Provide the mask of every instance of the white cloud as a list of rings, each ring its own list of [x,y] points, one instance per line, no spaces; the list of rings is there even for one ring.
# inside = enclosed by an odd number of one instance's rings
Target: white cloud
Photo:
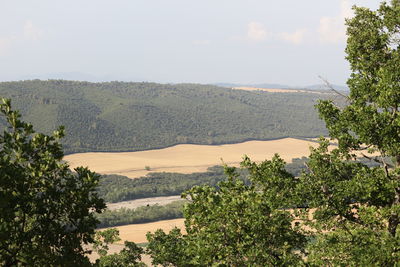
[[[343,41],[345,38],[345,34],[342,26],[339,20],[335,17],[322,17],[319,22],[319,26],[318,30],[319,36],[320,41],[326,43],[337,43]]]
[[[6,55],[13,42],[14,42],[16,38],[15,36],[10,36],[12,37],[6,37],[0,38],[0,56],[2,56]]]
[[[43,30],[37,27],[29,20],[27,20],[24,25],[23,27],[23,31],[13,35],[4,37],[0,37],[0,56],[3,56],[7,54],[10,50],[14,43],[17,43],[25,41],[36,41],[40,39],[43,35]]]
[[[303,43],[305,35],[307,31],[306,29],[299,29],[292,33],[284,32],[283,32],[278,35],[280,39],[290,43],[298,45],[299,44]]]
[[[256,41],[262,41],[266,39],[268,34],[263,24],[256,22],[250,22],[248,25],[247,36],[249,40]]]
[[[29,20],[25,22],[24,27],[24,37],[29,40],[37,41],[38,40],[42,37],[43,33],[43,30],[33,25],[32,21]]]
[[[340,5],[340,9],[341,9],[340,13],[336,16],[332,17],[325,16],[320,18],[318,32],[320,41],[324,43],[336,43],[345,42],[346,38],[345,18],[350,18],[353,14],[351,7],[352,5],[349,0],[341,0]]]

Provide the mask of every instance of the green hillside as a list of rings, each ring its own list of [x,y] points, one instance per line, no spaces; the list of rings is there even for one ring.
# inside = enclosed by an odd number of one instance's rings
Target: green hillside
[[[0,83],[0,96],[11,98],[15,108],[21,111],[24,119],[34,124],[37,130],[49,133],[60,125],[65,125],[67,134],[63,142],[66,153],[90,151],[130,151],[164,147],[180,143],[215,144],[238,142],[250,139],[269,139],[290,136],[298,137],[305,136],[309,137],[327,134],[324,125],[318,118],[314,108],[316,101],[324,95],[305,93],[274,93],[241,91],[209,85],[189,84],[168,84],[113,82],[95,83],[59,80],[42,81],[38,79],[29,81],[9,82]]]

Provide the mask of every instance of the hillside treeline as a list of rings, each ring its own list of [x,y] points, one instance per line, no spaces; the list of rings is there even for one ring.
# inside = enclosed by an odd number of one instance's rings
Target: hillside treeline
[[[196,185],[208,184],[213,186],[225,179],[223,168],[219,166],[209,168],[207,172],[187,174],[160,172],[150,173],[145,177],[134,179],[119,175],[102,175],[98,189],[99,195],[107,202],[116,202],[143,198],[165,196],[178,195]]]
[[[215,144],[238,142],[251,139],[269,139],[285,137],[319,136],[327,133],[323,123],[319,120],[314,108],[317,99],[329,97],[333,95],[309,93],[281,93],[251,92],[208,85],[190,84],[171,84],[112,82],[97,83],[57,80],[30,80],[15,82],[0,82],[0,95],[12,99],[14,107],[21,111],[24,120],[31,122],[39,132],[49,133],[60,125],[66,126],[66,136],[63,142],[65,153],[92,151],[127,151],[151,149],[169,146],[180,143]]]
[[[119,175],[104,175],[101,177],[98,189],[99,196],[107,202],[117,202],[143,198],[178,195],[191,188],[198,185],[205,185],[216,186],[221,181],[226,179],[223,166],[216,166],[208,168],[207,172],[202,172],[189,174],[158,172],[150,173],[145,177],[134,179]],[[299,175],[301,171],[305,169],[304,163],[306,162],[307,158],[303,157],[304,158],[296,158],[292,160],[292,163],[287,164],[286,169],[295,176]],[[246,171],[242,169],[238,169],[241,179],[247,183],[246,175]]]
[[[129,209],[123,208],[113,211],[107,210],[100,214],[97,214],[97,218],[100,222],[98,225],[99,228],[132,224],[136,224],[179,218],[183,218],[183,206],[186,201],[184,200],[180,200],[164,205],[160,205],[142,206],[135,209]]]

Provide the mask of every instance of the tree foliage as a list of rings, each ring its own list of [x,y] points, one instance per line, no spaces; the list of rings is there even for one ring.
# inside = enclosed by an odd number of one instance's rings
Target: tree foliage
[[[104,201],[97,196],[96,188],[100,177],[85,168],[76,168],[75,173],[71,171],[66,163],[62,162],[63,152],[58,139],[63,136],[63,128],[54,132],[53,136],[36,133],[31,125],[21,121],[19,113],[11,109],[10,100],[2,99],[0,110],[8,124],[8,128],[0,135],[0,258],[0,264],[5,266],[26,265],[44,266],[67,265],[88,265],[87,251],[82,248],[82,244],[93,242],[94,231],[98,222],[93,213],[102,211],[105,207]]]
[[[146,236],[149,242],[149,243],[146,249],[147,254],[151,255],[152,259],[152,264],[156,266],[158,265],[167,266],[191,266],[190,261],[191,261],[192,253],[188,253],[188,244],[186,238],[182,235],[181,230],[177,228],[173,228],[167,235],[163,230],[159,229],[153,233],[148,232]]]
[[[250,178],[251,183],[247,185],[237,177],[236,169],[226,167],[228,179],[219,183],[217,188],[206,186],[197,186],[182,195],[192,201],[184,207],[186,235],[182,235],[174,230],[170,234],[166,234],[161,231],[148,235],[150,252],[155,263],[166,265],[170,264],[182,266],[176,255],[183,255],[187,265],[202,266],[218,265],[225,266],[256,266],[296,265],[302,263],[301,252],[306,240],[300,228],[292,225],[293,217],[290,212],[283,209],[287,202],[282,198],[274,196],[273,191],[265,190],[265,186],[278,189],[283,182],[286,186],[293,183],[295,178],[284,169],[284,162],[277,156],[270,161],[266,161],[259,166],[253,165],[248,158],[243,163],[251,172]],[[165,246],[164,242],[177,242],[178,246]],[[270,173],[260,173],[261,169]]]
[[[124,248],[118,253],[108,254],[109,245],[121,240],[119,239],[119,230],[112,228],[106,230],[102,231],[97,231],[95,235],[95,241],[93,247],[100,257],[101,258],[97,259],[95,265],[102,267],[142,267],[146,265],[141,262],[141,256],[144,252],[144,250],[136,245],[134,242],[124,241]]]
[[[119,230],[118,230],[114,228],[112,228],[105,230],[101,231],[97,231],[94,238],[93,247],[94,251],[96,251],[99,256],[106,256],[108,252],[109,248],[109,245],[121,240],[119,237]]]
[[[146,265],[141,260],[141,254],[145,251],[139,247],[133,242],[125,241],[124,244],[124,248],[118,253],[107,255],[102,256],[97,263],[99,267],[145,267]]]
[[[305,202],[314,210],[314,220],[309,224],[317,230],[315,243],[311,243],[309,261],[318,265],[357,265],[392,266],[400,262],[400,146],[400,38],[400,1],[396,0],[390,4],[382,3],[378,11],[372,11],[366,8],[355,7],[355,17],[347,21],[348,29],[347,56],[352,72],[347,84],[351,90],[345,108],[340,108],[330,101],[321,101],[318,105],[320,115],[325,121],[331,137],[338,141],[338,148],[328,152],[328,141],[323,141],[319,148],[313,149],[308,164],[310,173],[302,176],[299,189]],[[372,167],[354,160],[360,154],[380,164]],[[374,154],[366,154],[365,149]]]

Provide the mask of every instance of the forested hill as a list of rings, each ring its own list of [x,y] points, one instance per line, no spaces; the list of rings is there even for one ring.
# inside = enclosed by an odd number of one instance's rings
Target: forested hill
[[[0,96],[12,99],[13,108],[20,110],[24,119],[34,124],[37,131],[50,132],[60,125],[65,125],[67,134],[63,142],[66,153],[89,151],[122,151],[141,150],[164,147],[180,143],[215,144],[238,142],[250,139],[270,139],[288,136],[297,137],[301,136],[305,137],[318,136],[326,133],[323,122],[319,120],[314,108],[316,100],[327,95],[306,93],[280,93],[250,92],[208,85],[188,84],[168,84],[113,82],[95,83],[59,80],[32,80],[26,81],[0,83]]]

